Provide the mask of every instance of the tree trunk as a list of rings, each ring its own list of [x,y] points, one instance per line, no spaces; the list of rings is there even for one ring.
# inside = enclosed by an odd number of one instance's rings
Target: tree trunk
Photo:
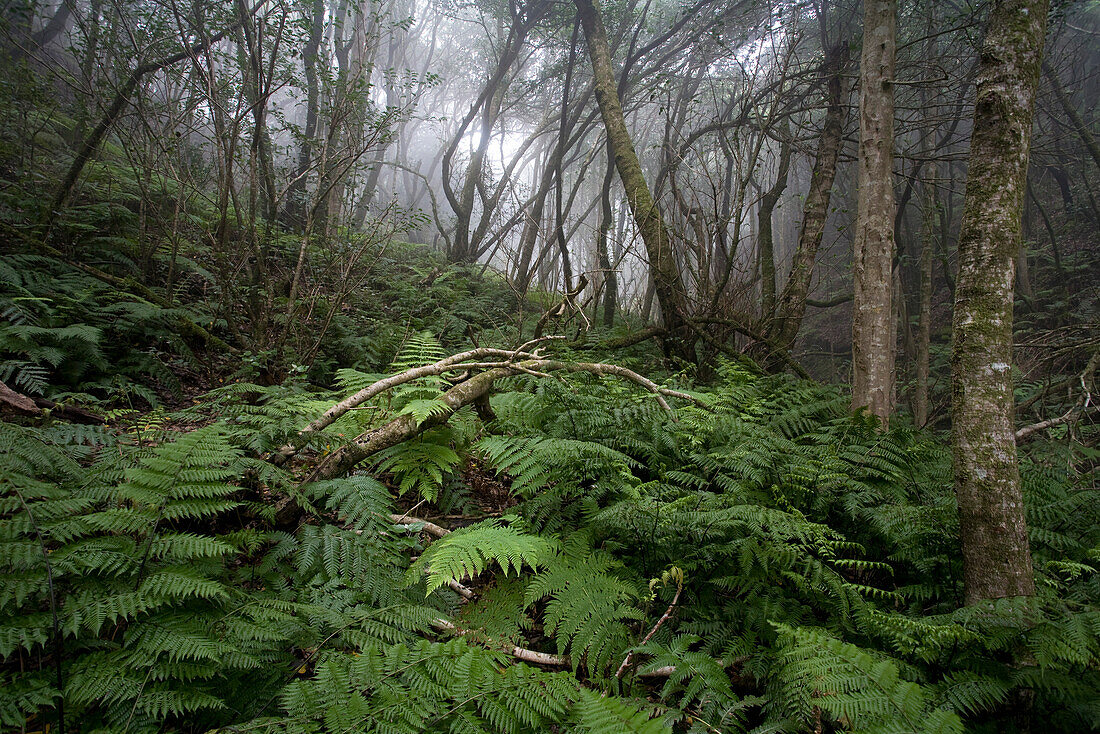
[[[1013,285],[1026,183],[1034,101],[1040,71],[1048,7],[1048,0],[999,0],[993,3],[988,29],[981,52],[963,219],[959,241],[959,267],[953,323],[952,390],[954,472],[959,511],[966,602],[1035,594],[1016,451],[1011,371],[1013,340]]]
[[[774,321],[766,334],[782,351],[788,351],[799,331],[806,307],[806,299],[810,288],[817,251],[822,242],[839,155],[841,149],[844,118],[842,73],[848,47],[842,40],[827,51],[822,71],[826,86],[826,111],[820,136],[809,188],[803,209],[803,216],[798,243],[787,282],[779,298]]]
[[[931,314],[933,290],[933,257],[937,200],[934,183],[926,179],[922,185],[924,189],[922,238],[921,239],[918,326],[916,353],[916,384],[913,404],[914,424],[921,428],[927,423],[929,414],[930,343],[931,333]]]
[[[287,224],[300,228],[304,226],[307,205],[306,185],[313,157],[313,147],[318,130],[319,119],[320,89],[318,74],[320,47],[324,31],[325,0],[312,0],[309,35],[302,54],[307,90],[306,119],[302,135],[296,172],[286,194],[285,217]]]
[[[1067,94],[1056,72],[1048,66],[1044,65],[1044,73],[1060,105],[1070,121],[1073,128],[1081,140],[1095,164],[1100,168],[1100,146],[1090,132],[1087,124]],[[1068,191],[1068,184],[1062,188]]]
[[[573,272],[567,238],[564,227],[564,168],[561,155],[557,155],[554,173],[555,187],[555,235],[562,260],[563,278],[563,293],[570,293],[573,289]],[[557,149],[563,152],[567,146],[570,127],[569,103],[576,57],[576,49],[579,24],[575,22],[572,35],[561,98]]]
[[[853,259],[854,281],[853,332],[853,408],[866,408],[885,425],[893,411],[895,350],[892,299],[893,290],[894,228],[895,205],[893,183],[894,74],[896,39],[896,0],[867,0],[864,4],[864,29],[860,76],[860,140],[858,162],[858,208]]]
[[[669,335],[666,344],[670,352],[683,359],[693,361],[693,345],[689,327],[685,319],[686,309],[684,282],[676,262],[670,236],[644,177],[623,113],[617,90],[606,33],[601,19],[591,0],[576,0],[593,68],[595,92],[617,168],[631,212],[646,249],[656,297]]]
[[[786,138],[781,142],[780,155],[776,181],[761,199],[758,212],[758,238],[761,278],[762,276],[762,322],[766,325],[775,314],[776,294],[776,276],[772,220],[773,212],[787,184],[791,150],[790,142]],[[788,134],[784,128],[783,135]]]
[[[613,154],[609,145],[605,171],[600,192],[600,209],[597,230],[597,251],[602,278],[603,292],[603,309],[602,322],[605,327],[609,328],[613,325],[617,301],[618,285],[617,274],[611,259],[609,245],[609,237],[613,219],[611,193],[614,171]]]
[[[141,80],[147,75],[204,52],[227,36],[239,26],[240,19],[225,30],[191,45],[180,51],[157,60],[140,64],[118,89],[112,102],[98,124],[84,141],[63,180],[45,216],[47,236],[43,237],[45,241],[58,215],[70,202],[83,169],[95,154],[100,144],[113,124],[118,119]]]
[[[441,161],[442,169],[441,184],[446,198],[456,216],[455,234],[448,257],[452,262],[466,262],[476,260],[477,242],[471,242],[471,233],[475,195],[479,186],[493,126],[499,113],[506,76],[519,56],[533,22],[541,14],[541,9],[523,21],[513,24],[503,42],[500,56],[492,74],[465,116],[461,119],[453,137],[446,147]],[[461,189],[456,193],[452,179],[453,165],[461,140],[479,113],[482,119],[478,145],[471,155]]]

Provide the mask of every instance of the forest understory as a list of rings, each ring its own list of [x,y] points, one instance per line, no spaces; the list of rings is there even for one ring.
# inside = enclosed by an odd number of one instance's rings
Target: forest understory
[[[183,732],[387,733],[1080,732],[1100,730],[1100,256],[1100,115],[1100,7],[1094,2],[643,2],[264,0],[258,2],[31,0],[3,5],[0,48],[0,730],[27,734]]]

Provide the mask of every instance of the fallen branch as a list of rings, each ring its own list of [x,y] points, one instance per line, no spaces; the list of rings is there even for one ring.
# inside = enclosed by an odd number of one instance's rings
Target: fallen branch
[[[441,375],[446,373],[468,369],[470,365],[455,367],[461,363],[472,362],[493,357],[510,361],[519,358],[532,358],[537,355],[516,350],[505,350],[490,348],[475,348],[443,359],[435,363],[410,369],[375,382],[333,405],[320,416],[298,431],[299,440],[294,444],[284,445],[272,458],[273,463],[280,464],[293,457],[310,434],[319,432],[336,422],[339,418],[377,396],[396,387],[421,378]]]
[[[452,531],[422,519],[410,517],[406,515],[390,514],[390,519],[394,522],[396,527],[406,530],[411,530],[419,526],[418,531],[426,532],[437,538],[442,538]],[[454,579],[447,580],[447,586],[464,598],[468,602],[476,599],[477,593]],[[405,524],[406,519],[409,523]]]
[[[558,667],[567,667],[571,665],[569,657],[536,651],[516,646],[505,646],[498,648],[507,652],[517,659],[530,663]],[[431,624],[438,629],[459,634],[463,634],[456,625],[446,620],[436,619]]]
[[[1,381],[0,384],[0,401],[11,410],[22,415],[29,415],[36,416],[41,414],[41,410],[30,397],[14,391]]]
[[[461,408],[484,400],[497,380],[522,374],[544,377],[553,372],[587,373],[599,376],[613,376],[633,382],[654,394],[661,407],[671,413],[666,397],[674,397],[707,408],[706,402],[690,394],[662,387],[634,371],[616,365],[543,359],[532,355],[520,362],[512,361],[515,351],[480,348],[456,355],[431,365],[412,369],[379,381],[338,403],[300,432],[300,438],[327,426],[363,402],[399,385],[424,376],[479,369],[483,371],[453,386],[436,399],[443,406],[419,423],[411,414],[398,415],[381,426],[368,430],[324,458],[315,468],[306,481],[331,478],[347,472],[371,455],[415,437],[432,427],[443,424]],[[281,463],[295,454],[298,449],[292,445],[286,445],[271,458],[274,463]],[[476,362],[468,361],[483,356],[496,356],[503,361]]]
[[[569,656],[542,652],[512,645],[504,645],[497,647],[518,660],[530,663],[555,667],[571,667],[571,661]],[[637,677],[650,678],[670,677],[676,670],[677,666],[663,666],[652,670],[639,673]],[[445,619],[438,618],[432,622],[432,626],[439,630],[461,635],[465,633],[455,625]],[[744,663],[750,656],[743,656],[728,662],[719,660],[719,664],[726,668]]]
[[[106,422],[101,416],[79,407],[61,404],[43,397],[31,397],[11,389],[4,383],[0,381],[0,405],[20,415],[37,417],[41,417],[44,411],[49,411],[51,415],[65,419],[71,422],[90,425],[102,425]]]
[[[395,513],[390,515],[390,519],[399,527],[408,529],[414,526],[421,526],[421,530],[437,538],[443,538],[452,531],[423,519],[406,515],[400,515]]]
[[[1100,406],[1085,407],[1081,408],[1075,406],[1066,413],[1058,417],[1038,422],[1021,428],[1015,432],[1015,440],[1017,445],[1025,442],[1037,432],[1074,421],[1086,415],[1100,412]]]
[[[399,415],[383,425],[359,435],[349,444],[343,446],[324,458],[305,481],[333,478],[348,472],[357,464],[373,454],[416,437],[430,428],[444,423],[461,408],[487,394],[494,382],[498,379],[516,374],[513,369],[501,367],[478,374],[446,391],[437,400],[445,406],[419,423],[411,414]]]
[[[447,581],[447,586],[464,598],[467,601],[475,600],[478,594],[454,579]]]

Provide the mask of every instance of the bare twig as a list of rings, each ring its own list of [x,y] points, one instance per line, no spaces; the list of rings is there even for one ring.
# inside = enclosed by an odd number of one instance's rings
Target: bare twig
[[[673,599],[662,616],[643,639],[639,645],[643,645],[647,644],[665,622],[672,614],[680,598],[683,588],[683,583],[680,581]],[[632,649],[626,656],[620,665],[616,672],[615,677],[620,678],[629,665],[635,652]],[[671,668],[670,673],[675,670],[674,666],[668,666]]]

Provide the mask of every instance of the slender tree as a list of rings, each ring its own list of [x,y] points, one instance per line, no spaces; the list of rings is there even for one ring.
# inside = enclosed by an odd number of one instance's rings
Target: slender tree
[[[576,0],[594,74],[595,93],[607,133],[607,137],[632,215],[645,246],[654,283],[654,289],[669,336],[668,344],[671,353],[690,360],[692,351],[686,317],[686,293],[683,280],[675,257],[671,237],[645,179],[626,124],[611,63],[610,49],[601,17],[591,0]]]
[[[825,114],[819,136],[809,188],[803,207],[803,215],[797,246],[786,283],[778,298],[774,318],[770,321],[766,334],[774,345],[781,351],[789,350],[799,332],[804,315],[817,253],[823,239],[840,151],[842,147],[845,116],[843,101],[845,90],[842,76],[847,62],[847,44],[842,39],[827,47],[820,74],[825,90]]]
[[[1013,387],[1010,373],[1013,347],[1013,290],[1028,166],[1034,101],[1040,72],[1048,7],[1048,0],[995,0],[980,57],[968,177],[958,250],[959,268],[953,321],[952,390],[954,474],[959,508],[966,603],[970,604],[989,599],[1035,594],[1015,443]]]

